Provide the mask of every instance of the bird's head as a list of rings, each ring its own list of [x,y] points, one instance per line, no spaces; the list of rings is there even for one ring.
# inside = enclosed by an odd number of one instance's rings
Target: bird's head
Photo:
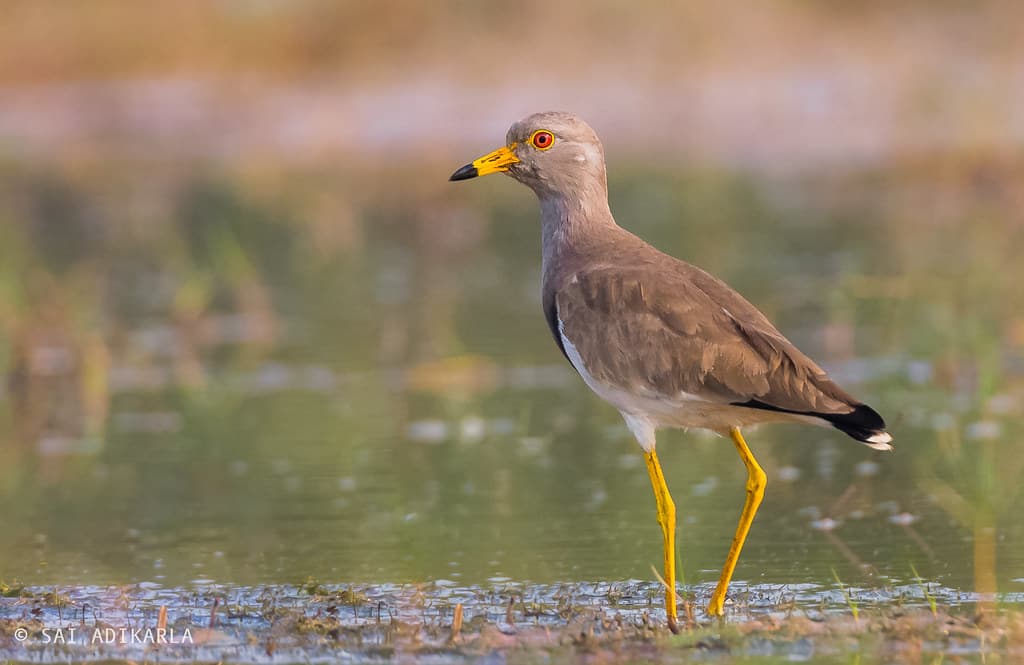
[[[596,187],[606,191],[605,159],[602,144],[591,127],[575,115],[562,112],[543,112],[530,115],[512,125],[507,134],[507,145],[477,159],[459,169],[449,178],[453,181],[463,180],[493,173],[505,173],[533,189],[541,199],[551,196],[568,196]]]

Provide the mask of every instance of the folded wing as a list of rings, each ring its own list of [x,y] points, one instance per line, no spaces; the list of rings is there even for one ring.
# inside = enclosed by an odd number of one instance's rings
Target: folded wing
[[[833,382],[821,368],[784,337],[754,306],[718,279],[693,266],[680,262],[672,275],[649,272],[648,267],[596,266],[575,272],[565,280],[555,295],[558,323],[576,349],[592,378],[629,390],[670,397],[686,393],[709,401],[811,415],[828,416],[852,414],[861,404]],[[877,429],[884,426],[878,417]]]

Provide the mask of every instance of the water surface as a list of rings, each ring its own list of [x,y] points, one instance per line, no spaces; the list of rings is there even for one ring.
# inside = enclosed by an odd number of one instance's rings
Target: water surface
[[[653,500],[638,448],[613,410],[593,397],[560,356],[540,315],[537,211],[530,193],[498,177],[460,188],[443,182],[446,173],[366,175],[328,169],[301,173],[200,167],[44,169],[8,165],[0,230],[0,353],[7,379],[0,425],[0,579],[38,586],[154,584],[158,586],[298,584],[310,577],[336,584],[474,584],[651,581],[661,554]],[[689,168],[655,172],[626,165],[612,171],[612,206],[621,223],[670,253],[689,259],[731,282],[844,385],[888,417],[897,452],[878,454],[833,431],[797,426],[762,427],[746,436],[769,476],[768,492],[735,575],[738,585],[809,585],[835,591],[837,578],[860,588],[884,590],[922,578],[952,591],[1013,594],[1024,590],[1018,440],[1024,408],[1024,270],[1019,261],[1023,227],[1008,188],[1014,173],[971,167],[943,177],[914,165],[782,180]],[[679,510],[682,583],[705,584],[716,580],[742,505],[745,472],[729,442],[698,432],[662,432],[658,449]],[[383,182],[407,182],[396,195]]]

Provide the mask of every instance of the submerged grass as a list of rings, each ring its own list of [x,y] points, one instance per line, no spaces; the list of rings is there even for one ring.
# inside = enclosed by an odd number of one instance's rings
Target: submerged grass
[[[838,580],[846,605],[827,601],[831,594],[799,594],[785,590],[750,587],[735,593],[727,621],[711,620],[692,609],[700,605],[689,601],[687,630],[671,636],[649,592],[659,587],[647,583],[544,585],[509,584],[494,588],[426,585],[343,587],[312,583],[289,587],[248,588],[212,586],[202,590],[163,589],[153,586],[35,590],[0,601],[0,659],[47,662],[86,659],[185,661],[278,662],[344,659],[348,661],[463,662],[482,658],[507,662],[556,662],[567,658],[614,662],[652,661],[781,662],[792,660],[905,663],[941,662],[947,655],[969,663],[977,659],[1014,660],[1024,655],[1024,611],[1011,601],[998,612],[979,612],[975,603],[943,604],[930,593],[927,607],[892,602],[903,594],[857,606],[850,590]],[[131,630],[114,641],[93,641],[95,630]],[[76,628],[78,636],[61,644],[54,639],[57,630]],[[172,637],[162,643],[144,637],[152,629],[162,629]],[[704,602],[709,588],[693,591]],[[343,605],[342,599],[361,601]]]
[[[921,577],[917,570],[915,565],[911,562],[910,567],[914,579],[921,589],[923,595],[927,602],[933,616],[937,616],[938,614],[937,602],[935,598],[931,593],[927,585]]]
[[[844,598],[852,616],[855,622],[859,620],[859,608],[856,602],[839,577],[835,569],[832,569],[832,573],[840,591]]]

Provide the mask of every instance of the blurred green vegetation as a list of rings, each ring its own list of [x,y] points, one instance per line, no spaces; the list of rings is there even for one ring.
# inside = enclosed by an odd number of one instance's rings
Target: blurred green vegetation
[[[303,577],[381,582],[449,578],[470,582],[501,575],[534,580],[647,578],[658,544],[649,492],[636,450],[615,413],[590,396],[558,355],[539,313],[536,210],[528,192],[498,178],[471,188],[413,186],[397,197],[381,172],[215,170],[198,164],[140,170],[19,167],[8,164],[0,189],[5,205],[0,223],[0,355],[7,380],[0,431],[1,577],[36,583],[112,583],[136,580],[293,581]],[[1024,407],[1024,325],[1018,248],[1022,246],[1016,166],[981,157],[958,159],[955,176],[941,157],[843,173],[829,172],[787,180],[700,168],[666,171],[626,166],[612,167],[612,205],[621,222],[645,238],[728,279],[853,390],[885,413],[896,436],[897,453],[880,456],[824,430],[780,427],[758,430],[748,437],[773,480],[737,576],[750,581],[833,583],[833,571],[855,586],[909,579],[911,567],[952,587],[1013,590],[1021,561],[1014,453]],[[661,434],[666,473],[680,505],[683,567],[688,583],[714,579],[742,500],[743,470],[728,445],[695,433]],[[814,529],[824,517],[841,523],[834,532]]]
[[[13,0],[0,21],[0,432],[0,579],[36,584],[218,581],[406,581],[513,577],[537,581],[648,578],[659,544],[647,479],[619,416],[588,393],[558,353],[540,316],[537,215],[531,194],[498,177],[458,187],[444,181],[453,168],[501,142],[500,128],[524,112],[560,105],[592,118],[609,144],[612,207],[625,227],[728,280],[891,422],[898,451],[882,457],[826,431],[780,427],[748,436],[772,482],[737,574],[737,580],[863,586],[910,579],[911,569],[956,589],[1018,591],[1022,540],[1016,447],[1024,408],[1024,236],[1020,135],[1021,7],[1015,3],[903,2],[635,3],[324,2],[47,3]],[[688,583],[715,579],[742,501],[743,469],[729,447],[698,433],[665,432],[660,450],[680,512],[683,573]]]

